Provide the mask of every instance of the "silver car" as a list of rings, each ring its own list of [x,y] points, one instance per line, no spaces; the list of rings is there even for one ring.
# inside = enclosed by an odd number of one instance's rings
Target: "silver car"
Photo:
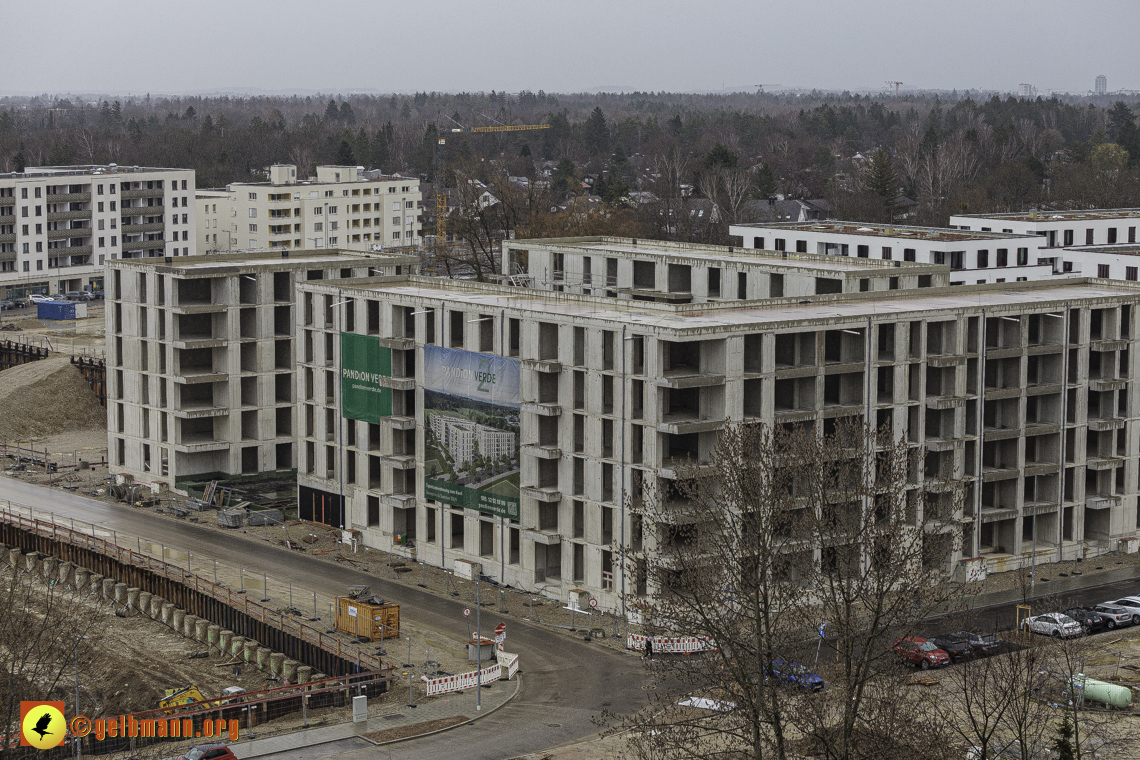
[[[1132,613],[1128,610],[1113,603],[1102,603],[1094,607],[1094,611],[1105,619],[1107,628],[1111,630],[1121,626],[1129,625],[1133,619]]]
[[[1132,615],[1131,622],[1134,625],[1140,625],[1140,597],[1132,596],[1128,596],[1106,603],[1122,607]]]
[[[1023,621],[1023,628],[1029,629],[1033,633],[1052,636],[1058,638],[1068,638],[1082,635],[1084,632],[1083,628],[1079,623],[1063,613],[1049,613],[1041,615],[1034,616]]]

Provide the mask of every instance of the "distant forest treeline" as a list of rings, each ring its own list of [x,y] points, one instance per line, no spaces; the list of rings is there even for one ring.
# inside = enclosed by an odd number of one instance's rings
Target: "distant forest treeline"
[[[303,177],[323,163],[358,164],[388,172],[410,172],[433,182],[433,152],[438,130],[496,124],[550,124],[546,130],[479,135],[457,134],[449,141],[447,185],[478,178],[494,188],[497,177],[528,177],[550,197],[531,195],[527,202],[541,207],[517,224],[535,234],[564,234],[577,228],[543,222],[538,215],[586,191],[598,196],[600,216],[580,229],[723,242],[729,222],[747,220],[749,201],[776,196],[828,199],[837,217],[868,221],[898,218],[900,193],[918,204],[905,204],[908,222],[943,224],[951,213],[1000,211],[1036,207],[1140,206],[1140,141],[1135,98],[1036,98],[919,95],[898,97],[822,94],[553,94],[527,93],[419,93],[412,96],[106,98],[94,103],[60,97],[0,98],[0,171],[20,171],[24,166],[100,163],[194,168],[200,188],[261,179],[264,168],[274,163],[297,163]],[[686,204],[704,199],[712,213],[699,224],[689,222]]]

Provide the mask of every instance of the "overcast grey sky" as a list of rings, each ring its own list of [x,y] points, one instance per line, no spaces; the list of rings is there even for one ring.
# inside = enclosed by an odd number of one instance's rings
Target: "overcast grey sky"
[[[641,0],[404,0],[218,0],[130,2],[126,0],[61,0],[3,4],[7,71],[0,94],[73,93],[164,94],[227,90],[303,92],[517,90],[560,92],[608,88],[704,92],[765,82],[803,88],[848,89],[884,88],[884,80],[899,80],[917,88],[1015,90],[1022,81],[1047,91],[1090,91],[1096,74],[1107,74],[1110,89],[1140,89],[1140,48],[1133,40],[1140,14],[1138,0],[1102,0],[1096,3],[1055,0],[861,0],[800,2]]]

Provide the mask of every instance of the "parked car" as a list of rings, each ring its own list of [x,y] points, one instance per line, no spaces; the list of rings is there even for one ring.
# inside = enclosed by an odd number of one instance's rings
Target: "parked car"
[[[901,638],[895,642],[893,649],[904,661],[924,670],[934,667],[944,667],[950,664],[950,657],[948,653],[941,649],[934,643],[924,638],[911,636]]]
[[[186,753],[179,757],[179,760],[238,760],[233,752],[224,744],[206,744],[192,746]]]
[[[1002,646],[1001,641],[993,634],[962,630],[952,633],[950,637],[960,640],[966,641],[969,645],[975,655],[986,655],[995,654],[1000,651]]]
[[[10,300],[0,300],[0,311],[13,309],[17,308],[14,302]]]
[[[1030,617],[1023,621],[1022,627],[1032,633],[1052,636],[1059,638],[1068,638],[1082,635],[1084,631],[1081,625],[1070,617],[1062,613],[1049,613],[1041,615]]]
[[[793,685],[802,687],[814,692],[824,690],[824,681],[822,677],[805,666],[795,661],[786,663],[781,658],[772,661],[771,675],[780,683],[784,685]]]
[[[95,290],[90,292],[92,300],[104,300],[105,294],[104,290]]]
[[[1121,607],[1128,611],[1132,615],[1131,622],[1134,625],[1140,625],[1140,597],[1132,596],[1128,596],[1106,603]]]
[[[29,300],[33,303],[48,302],[55,300],[48,296],[37,294],[32,294],[28,296]]]
[[[932,636],[931,640],[937,647],[948,654],[952,663],[961,662],[972,657],[974,653],[968,642],[957,637],[951,634],[946,635]]]
[[[1106,627],[1110,630],[1131,624],[1133,619],[1132,613],[1128,610],[1113,603],[1103,603],[1095,606],[1092,610],[1104,618]]]
[[[75,302],[84,302],[90,300],[86,292],[78,291],[71,291],[63,295],[61,299]]]
[[[1094,610],[1090,608],[1085,608],[1077,607],[1065,611],[1065,614],[1072,618],[1082,625],[1086,633],[1091,633],[1099,631],[1105,628],[1107,623],[1106,619]]]

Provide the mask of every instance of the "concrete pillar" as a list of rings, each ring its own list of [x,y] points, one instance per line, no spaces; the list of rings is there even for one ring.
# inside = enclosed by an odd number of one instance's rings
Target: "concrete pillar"
[[[279,677],[282,675],[285,656],[283,653],[273,652],[270,656],[270,675],[274,677]]]
[[[163,601],[161,608],[161,612],[160,619],[163,624],[169,626],[171,623],[173,614],[175,611],[175,606],[171,603]]]
[[[290,683],[297,683],[297,673],[299,664],[298,661],[290,659],[285,659],[283,663],[283,674],[285,679]]]
[[[58,581],[65,585],[69,585],[73,583],[75,569],[75,565],[68,561],[59,562],[58,573]]]
[[[162,611],[163,608],[166,603],[164,599],[156,595],[151,598],[149,614],[152,620],[157,620],[161,619]]]
[[[114,599],[114,589],[117,582],[112,578],[103,578],[101,586],[103,598],[110,601]]]
[[[50,581],[55,579],[57,560],[53,557],[45,556],[41,564],[40,569],[43,579]]]
[[[243,659],[247,664],[256,662],[256,651],[259,646],[258,642],[252,639],[247,639],[243,644]]]
[[[24,556],[25,564],[25,570],[29,573],[35,573],[39,566],[41,555],[35,552],[32,552]]]
[[[208,629],[207,630],[206,642],[211,650],[217,647],[219,643],[219,636],[221,629],[221,627],[217,625],[210,625],[207,620]]]
[[[226,630],[219,630],[218,639],[218,647],[223,657],[228,659],[231,649],[233,635],[232,631]]]
[[[127,603],[127,584],[120,582],[116,582],[113,587],[113,599],[117,606],[125,606]]]
[[[178,633],[182,633],[184,621],[186,616],[186,612],[179,608],[174,608],[169,622],[172,628]]]
[[[297,683],[306,683],[312,680],[313,668],[306,666],[301,666],[297,668]]]
[[[138,587],[129,587],[126,592],[126,602],[128,610],[137,611],[139,608],[139,599],[141,591]]]
[[[195,623],[194,637],[195,641],[202,643],[208,643],[208,631],[210,624],[208,620],[202,619],[198,619]]]
[[[137,601],[137,608],[141,614],[149,616],[151,607],[151,601],[154,595],[149,592],[140,591]]]
[[[264,671],[268,666],[270,655],[272,650],[267,647],[257,647],[256,652],[256,665],[259,670]]]
[[[9,548],[7,551],[7,560],[10,566],[19,569],[21,566],[23,556],[21,550],[18,548]]]
[[[102,592],[102,581],[104,580],[104,576],[96,573],[91,573],[89,576],[89,593],[100,595]]]
[[[243,651],[246,638],[239,636],[234,636],[231,641],[231,644],[229,650],[229,655],[232,657],[236,657],[241,655]]]
[[[184,619],[182,628],[178,631],[181,633],[187,638],[193,638],[195,634],[196,624],[199,619],[198,616],[187,614]]]
[[[91,577],[91,572],[84,568],[76,567],[74,573],[74,585],[77,590],[82,590],[87,587],[87,585]]]

